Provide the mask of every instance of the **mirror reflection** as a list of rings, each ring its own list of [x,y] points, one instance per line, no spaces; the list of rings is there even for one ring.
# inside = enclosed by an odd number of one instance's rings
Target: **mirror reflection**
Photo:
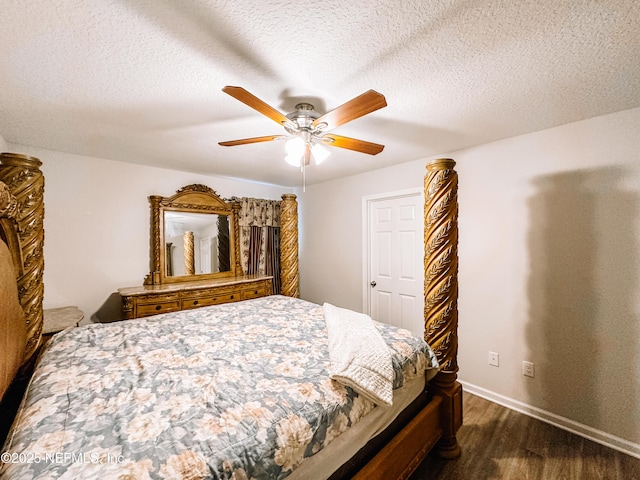
[[[229,221],[227,215],[173,211],[164,211],[164,230],[166,269],[166,276],[181,276],[216,273],[230,271],[229,232]]]

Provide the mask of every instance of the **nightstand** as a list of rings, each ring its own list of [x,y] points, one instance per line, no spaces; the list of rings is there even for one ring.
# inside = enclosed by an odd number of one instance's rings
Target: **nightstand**
[[[84,313],[76,306],[68,306],[64,307],[51,309],[45,309],[43,312],[43,327],[42,334],[44,343],[56,333],[60,332],[70,327],[77,327],[79,323],[84,317]]]

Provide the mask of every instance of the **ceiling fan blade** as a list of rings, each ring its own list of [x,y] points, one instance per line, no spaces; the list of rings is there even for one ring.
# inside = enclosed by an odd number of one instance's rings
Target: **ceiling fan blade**
[[[219,145],[224,146],[232,146],[248,144],[263,142],[276,140],[288,137],[284,135],[271,135],[269,136],[265,136],[249,138],[242,139],[236,140],[231,141],[219,142]]]
[[[326,134],[321,137],[323,143],[330,146],[348,149],[372,155],[375,155],[379,153],[384,149],[384,145],[382,145],[370,142],[332,134]]]
[[[222,91],[242,102],[281,125],[292,123],[286,116],[246,90],[244,88],[236,86],[225,86]]]
[[[327,124],[322,130],[327,131],[363,116],[386,106],[387,105],[385,97],[381,94],[373,90],[369,90],[314,120],[311,127],[317,128],[322,124]]]

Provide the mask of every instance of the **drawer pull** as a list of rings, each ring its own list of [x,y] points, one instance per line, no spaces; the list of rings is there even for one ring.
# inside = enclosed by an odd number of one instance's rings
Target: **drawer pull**
[[[157,305],[155,308],[155,310],[161,310],[162,306],[161,305]]]
[[[254,294],[258,294],[258,290],[256,290],[255,289]]]
[[[198,303],[198,300],[195,300],[193,303],[193,305],[198,305],[199,301]]]
[[[232,295],[231,294],[230,299],[234,299],[234,295]]]

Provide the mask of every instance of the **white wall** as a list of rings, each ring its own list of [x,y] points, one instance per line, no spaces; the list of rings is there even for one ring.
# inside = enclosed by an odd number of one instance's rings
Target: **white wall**
[[[461,379],[640,445],[640,169],[640,109],[634,109],[487,145],[455,154],[460,167],[460,268],[461,282],[460,305],[463,343],[461,347]],[[522,377],[521,360],[530,360],[536,364],[536,379]],[[486,357],[489,350],[501,353],[501,368],[487,367]]]
[[[465,382],[609,435],[640,449],[640,109],[634,109],[440,156],[455,158],[459,175],[460,234],[459,347],[460,378]],[[301,225],[301,296],[317,302],[326,301],[358,310],[362,310],[362,196],[422,186],[427,159],[309,187],[299,196]],[[534,361],[537,375],[533,380],[522,375],[522,360]],[[487,365],[488,351],[500,353],[500,368]]]
[[[198,175],[40,149],[13,144],[9,144],[10,151],[35,156],[43,162],[42,168],[45,178],[45,260],[44,281],[45,285],[44,308],[77,305],[85,312],[85,321],[111,320],[121,318],[121,304],[117,288],[140,285],[149,270],[150,238],[150,218],[149,195],[171,196],[182,186],[200,182],[212,188],[222,197],[251,196],[278,200],[283,193],[291,193],[290,189],[209,176]]]
[[[8,149],[8,145],[4,138],[0,134],[0,153],[2,152],[6,152]]]
[[[422,188],[426,162],[421,160],[405,163],[389,168],[315,185],[307,186],[305,193],[298,193],[300,232],[300,289],[302,297],[318,303],[328,301],[346,308],[362,311],[362,197],[385,192],[394,192],[417,188]]]

